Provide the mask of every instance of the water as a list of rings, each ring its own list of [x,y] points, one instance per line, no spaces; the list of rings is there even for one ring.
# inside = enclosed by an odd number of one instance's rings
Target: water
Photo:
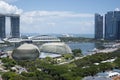
[[[63,34],[46,34],[34,33],[21,33],[21,35],[33,36],[40,35],[49,35],[59,37],[63,37]],[[79,37],[90,38],[94,38],[94,34],[75,34],[69,33],[67,34],[73,37]]]
[[[95,48],[100,48],[98,47],[102,46],[102,43],[98,43],[86,42],[75,42],[77,43],[70,42],[72,43],[67,43],[70,47],[72,50],[77,49],[81,49],[84,56],[85,55],[86,55],[90,53],[89,51],[91,51]]]
[[[12,46],[2,46],[4,47],[0,47],[0,51],[11,51],[16,47]]]
[[[77,49],[81,49],[83,54],[83,55],[87,55],[91,53],[88,51],[92,51],[94,48],[98,48],[103,45],[101,44],[103,43],[99,43],[87,42],[70,42],[65,44],[68,44],[68,47],[69,45],[72,50]],[[8,46],[10,47],[6,46],[3,46],[5,47],[1,47],[0,50],[8,51],[9,50],[13,50],[14,48],[14,46]]]

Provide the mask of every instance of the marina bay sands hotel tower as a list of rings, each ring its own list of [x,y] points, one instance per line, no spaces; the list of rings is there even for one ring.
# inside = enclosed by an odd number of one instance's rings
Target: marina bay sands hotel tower
[[[6,17],[9,17],[10,19],[10,34],[9,34],[11,38],[19,38],[20,36],[20,15],[16,14],[0,14],[0,37],[1,39],[6,38],[6,27],[7,29],[6,24]]]

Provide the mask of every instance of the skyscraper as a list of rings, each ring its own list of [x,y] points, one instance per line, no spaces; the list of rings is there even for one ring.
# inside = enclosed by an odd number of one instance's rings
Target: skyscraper
[[[1,14],[0,15],[0,37],[1,39],[6,37],[5,28],[5,15]]]
[[[120,40],[120,21],[118,21],[117,24],[118,27],[117,32],[117,39]]]
[[[106,15],[105,13],[105,39],[108,40],[119,40],[120,38],[120,11],[110,11],[109,13],[108,11]]]
[[[20,31],[19,27],[20,23],[20,16],[18,15],[12,15],[11,17],[10,15],[11,21],[11,34],[12,38],[19,38],[20,36]]]
[[[6,37],[6,24],[5,26],[6,22],[6,17],[10,17],[11,28],[10,33],[11,37],[14,38],[19,38],[20,36],[20,28],[19,30],[20,24],[20,16],[16,14],[0,14],[0,38],[2,39]]]
[[[103,16],[102,16],[99,14],[95,14],[95,39],[102,39],[103,37]]]

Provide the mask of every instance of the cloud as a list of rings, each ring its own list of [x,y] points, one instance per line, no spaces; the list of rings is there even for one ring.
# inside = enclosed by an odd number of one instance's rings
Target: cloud
[[[20,14],[21,16],[21,22],[20,29],[21,27],[21,32],[26,33],[93,33],[93,27],[94,25],[92,21],[93,21],[94,16],[93,14],[83,13],[78,13],[70,11],[34,11],[24,12],[21,8],[20,10],[17,6],[11,5],[8,3],[2,0],[0,0],[0,13],[6,13],[4,14],[9,13]],[[5,0],[8,1],[14,1],[12,0]]]
[[[42,17],[93,17],[94,15],[93,14],[79,13],[72,12],[68,11],[30,11],[32,12],[27,12],[24,14],[30,17],[33,17],[37,16]]]
[[[50,26],[55,26],[57,24],[53,22],[48,22],[50,23],[46,23]]]
[[[18,1],[16,0],[0,0],[1,1],[7,2],[10,3]]]
[[[115,11],[120,11],[120,9],[119,8],[115,8]]]
[[[32,11],[30,12],[26,12],[22,14],[22,21],[28,23],[33,23],[38,21],[41,22],[49,21],[54,20],[64,19],[67,18],[65,19],[70,18],[91,18],[95,15],[91,14],[87,14],[83,13],[82,14],[80,13],[76,13],[68,11]]]
[[[94,22],[92,21],[82,21],[78,22],[78,21],[73,22],[69,21],[65,23],[68,23],[66,24],[78,25],[86,26],[90,26],[94,25]]]
[[[80,34],[84,33],[82,34],[89,33],[93,33],[93,29],[94,25],[93,21],[94,15],[92,14],[82,13],[78,13],[67,11],[33,11],[29,12],[24,12],[21,16],[21,23],[24,28],[27,27],[26,30],[28,27],[30,32],[51,33],[82,33]],[[30,27],[34,27],[35,32],[34,30],[33,32],[33,29]],[[25,30],[21,30],[24,32],[25,32]]]
[[[5,13],[5,14],[9,13],[13,14],[12,13],[16,14],[20,14],[24,11],[21,9],[19,9],[15,6],[11,5],[6,2],[5,2],[2,0],[0,2],[0,13]]]

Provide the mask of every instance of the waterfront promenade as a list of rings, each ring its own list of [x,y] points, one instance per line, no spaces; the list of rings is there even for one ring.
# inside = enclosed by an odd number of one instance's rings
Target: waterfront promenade
[[[113,52],[119,49],[117,48],[108,48],[101,50],[97,53],[106,53]]]
[[[58,65],[67,64],[79,59],[81,59],[89,55],[91,55],[100,53],[103,54],[101,53],[106,53],[113,52],[119,49],[120,47],[115,47],[117,48],[108,48],[100,50],[96,50],[98,51],[91,52],[87,55],[85,55],[81,57],[75,57],[74,59],[64,62],[58,64]]]

